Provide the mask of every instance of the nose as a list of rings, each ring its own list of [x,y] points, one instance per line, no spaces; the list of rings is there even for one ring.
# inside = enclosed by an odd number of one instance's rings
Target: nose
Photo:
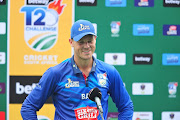
[[[85,42],[84,45],[85,49],[86,48],[90,47],[89,43],[87,42]]]

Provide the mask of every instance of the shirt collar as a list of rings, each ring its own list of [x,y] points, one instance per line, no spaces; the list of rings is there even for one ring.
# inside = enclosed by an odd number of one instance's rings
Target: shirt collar
[[[73,71],[75,74],[80,73],[82,73],[76,64],[74,60],[74,54],[71,58],[71,62],[73,70]],[[93,58],[93,63],[90,73],[93,72],[95,72],[96,68],[96,58],[95,60],[94,56],[92,56]]]

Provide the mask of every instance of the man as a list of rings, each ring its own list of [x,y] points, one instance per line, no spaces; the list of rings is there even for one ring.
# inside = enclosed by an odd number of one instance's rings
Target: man
[[[101,120],[101,117],[96,105],[96,103],[88,99],[88,94],[91,89],[97,87],[99,88],[102,94],[102,98],[101,100],[103,111],[103,116],[105,120],[107,119],[108,109],[108,99],[109,95],[111,96],[118,109],[119,114],[118,119],[121,120],[131,120],[133,113],[133,104],[131,100],[129,95],[124,86],[121,78],[118,72],[114,67],[107,64],[97,59],[92,56],[95,50],[96,46],[96,36],[94,28],[91,22],[84,20],[77,20],[73,25],[71,29],[71,39],[69,39],[69,43],[74,49],[74,55],[70,58],[55,66],[48,69],[43,75],[38,84],[26,99],[22,105],[21,112],[22,118],[25,120],[36,120],[37,118],[36,112],[41,108],[50,95],[52,96],[53,102],[56,110],[54,119],[57,120]]]

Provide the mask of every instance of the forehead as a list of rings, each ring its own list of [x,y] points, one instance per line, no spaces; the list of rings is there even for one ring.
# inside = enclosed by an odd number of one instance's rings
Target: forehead
[[[78,41],[82,41],[93,40],[94,36],[95,35],[87,35],[83,37]]]

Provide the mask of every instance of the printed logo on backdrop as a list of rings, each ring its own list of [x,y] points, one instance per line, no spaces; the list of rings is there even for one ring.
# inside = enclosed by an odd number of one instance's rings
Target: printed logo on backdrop
[[[58,36],[58,22],[59,18],[63,12],[64,7],[66,6],[65,4],[61,4],[62,2],[62,0],[47,2],[50,0],[46,0],[38,1],[38,3],[37,5],[37,1],[26,0],[28,4],[24,5],[19,11],[25,13],[24,20],[25,21],[24,28],[24,35],[25,41],[30,48],[34,50],[39,52],[44,51],[46,51],[52,48],[55,44],[57,40]],[[42,4],[41,7],[39,4]]]
[[[117,112],[108,112],[107,120],[116,120],[117,119],[118,120],[118,117],[119,113]]]
[[[96,23],[92,23],[94,27],[95,31],[96,36],[97,34],[97,24]]]
[[[0,52],[0,64],[5,64],[6,60],[5,59],[5,52]]]
[[[10,103],[23,103],[23,102],[25,99],[35,87],[41,87],[38,83],[41,77],[42,76],[10,76]],[[48,103],[52,103],[52,99],[50,98],[45,102]]]
[[[26,4],[29,5],[46,5],[50,2],[54,0],[26,0]]]
[[[162,64],[165,65],[178,65],[179,67],[180,63],[180,54],[178,53],[173,53],[175,54],[171,53],[166,53],[162,54]]]
[[[168,86],[169,98],[175,98],[176,96],[177,89],[178,83],[176,82],[169,82]]]
[[[163,0],[163,6],[166,7],[180,7],[180,0]]]
[[[180,116],[180,111],[165,111],[167,112],[162,112],[161,116],[162,120],[179,120]]]
[[[106,0],[105,3],[106,7],[126,7],[127,1],[125,0]]]
[[[125,65],[126,63],[126,54],[124,53],[105,53],[105,63],[107,63],[111,65]]]
[[[6,5],[6,0],[0,0],[0,5]]]
[[[133,35],[136,36],[153,36],[154,34],[154,25],[152,24],[133,24]]]
[[[42,115],[39,115],[37,116],[38,120],[49,120],[51,119],[47,117]]]
[[[104,74],[97,74],[97,77],[99,81],[99,85],[102,87],[106,87],[107,79],[107,73],[102,73]]]
[[[0,28],[0,34],[6,34],[6,23],[4,22],[0,22],[0,26],[1,30]]]
[[[134,3],[135,6],[138,7],[153,7],[154,5],[154,0],[135,0]]]
[[[153,55],[151,54],[133,54],[133,64],[152,64],[153,62]]]
[[[0,94],[4,94],[5,92],[5,83],[0,83]]]
[[[121,24],[121,21],[112,21],[110,25],[111,27],[111,34],[112,32],[111,37],[119,37],[120,28]]]
[[[153,83],[133,83],[132,87],[132,91],[133,95],[153,95]]]
[[[77,0],[77,6],[97,6],[97,0]]]
[[[166,36],[180,36],[180,25],[163,25],[163,35]]]
[[[153,120],[153,113],[151,112],[135,112],[134,111],[132,120]]]

